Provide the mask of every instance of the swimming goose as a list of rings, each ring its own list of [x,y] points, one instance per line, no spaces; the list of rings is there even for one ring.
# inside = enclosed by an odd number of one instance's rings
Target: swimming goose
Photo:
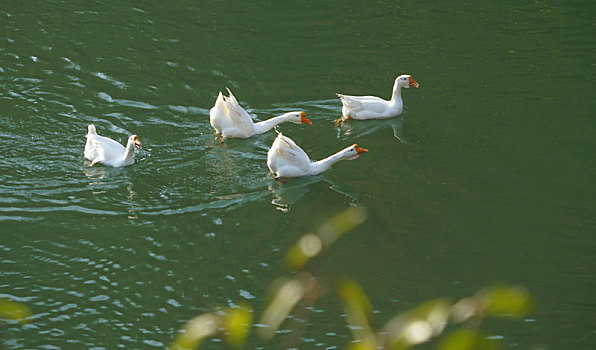
[[[86,136],[86,143],[84,153],[84,157],[91,161],[91,166],[92,166],[98,163],[114,167],[118,167],[130,165],[134,163],[134,159],[133,155],[135,148],[141,148],[141,143],[137,135],[133,135],[128,138],[127,146],[125,147],[115,140],[97,134],[95,126],[91,123],[88,127],[88,132]]]
[[[401,89],[404,88],[414,87],[418,88],[419,84],[409,75],[400,75],[395,80],[393,88],[392,98],[388,101],[375,96],[354,96],[337,94],[342,103],[342,117],[336,120],[336,125],[344,121],[351,119],[363,120],[368,119],[383,119],[393,117],[401,114],[403,110],[403,101],[401,95]]]
[[[357,158],[363,153],[369,151],[355,144],[344,149],[324,159],[317,161],[311,161],[307,154],[291,139],[279,133],[267,154],[267,164],[270,171],[278,177],[298,177],[308,175],[317,175],[327,170],[335,163],[342,160],[352,160]]]
[[[257,134],[261,134],[284,122],[292,122],[298,124],[312,124],[303,111],[298,111],[286,113],[261,122],[254,123],[248,113],[241,107],[236,99],[228,88],[229,97],[223,96],[220,91],[214,106],[210,109],[210,123],[216,131],[221,137],[221,141],[227,138],[247,138]]]

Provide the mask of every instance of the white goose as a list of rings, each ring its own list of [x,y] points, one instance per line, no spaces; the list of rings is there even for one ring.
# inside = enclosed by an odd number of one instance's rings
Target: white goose
[[[248,113],[241,107],[236,99],[228,88],[229,97],[223,96],[220,91],[214,106],[210,109],[210,123],[219,135],[221,135],[221,141],[227,138],[247,138],[257,134],[261,134],[271,129],[275,126],[283,122],[292,122],[298,124],[312,124],[303,111],[298,111],[286,113],[261,122],[254,123]]]
[[[278,177],[298,177],[308,175],[317,175],[327,170],[335,163],[342,160],[352,160],[357,158],[364,152],[368,152],[368,150],[355,144],[344,149],[322,160],[312,162],[305,152],[289,138],[279,133],[267,154],[267,164],[271,172]]]
[[[92,166],[98,163],[114,167],[118,167],[130,165],[134,163],[134,159],[133,155],[135,148],[141,148],[141,143],[137,135],[133,135],[128,138],[127,146],[125,147],[116,141],[114,140],[97,134],[95,126],[91,123],[88,127],[88,132],[86,136],[86,143],[84,153],[84,157],[91,161],[91,166]]]
[[[401,89],[404,88],[414,87],[418,88],[419,84],[409,75],[400,75],[395,80],[393,88],[392,98],[388,101],[375,96],[354,96],[337,94],[342,103],[342,118],[336,119],[336,125],[344,121],[351,119],[363,120],[368,119],[383,119],[393,117],[401,114],[403,110],[403,101],[401,95]]]

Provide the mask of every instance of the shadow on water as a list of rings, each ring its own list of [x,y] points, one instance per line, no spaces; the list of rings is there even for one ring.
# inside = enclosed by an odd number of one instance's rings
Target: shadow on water
[[[380,120],[366,120],[368,121],[351,120],[341,123],[338,130],[338,137],[344,136],[347,137],[370,135],[376,133],[385,132],[385,129],[391,129],[393,133],[393,137],[402,144],[409,144],[410,142],[405,135],[404,130],[404,125],[405,117],[402,115],[397,117]]]
[[[116,168],[97,166],[90,167],[90,162],[86,160],[83,172],[89,182],[88,184],[91,189],[91,193],[98,198],[109,198],[109,191],[115,189],[124,192],[120,199],[126,211],[129,219],[136,219],[140,207],[140,200],[137,193],[134,189],[134,185],[126,168]],[[124,187],[124,191],[119,189]]]
[[[292,206],[302,199],[306,194],[310,192],[311,186],[320,182],[325,182],[329,184],[329,189],[351,199],[350,205],[356,205],[360,198],[359,193],[350,188],[346,184],[327,178],[325,174],[320,175],[309,176],[293,179],[274,180],[268,185],[268,189],[271,193],[273,197],[271,203],[278,210],[285,212],[289,212]]]
[[[121,175],[125,174],[126,168],[121,167],[117,168],[110,167],[99,165],[94,166],[90,166],[91,162],[85,159],[83,168],[83,172],[89,181],[89,185],[93,186],[96,185],[107,185],[113,183],[114,179],[118,178]]]

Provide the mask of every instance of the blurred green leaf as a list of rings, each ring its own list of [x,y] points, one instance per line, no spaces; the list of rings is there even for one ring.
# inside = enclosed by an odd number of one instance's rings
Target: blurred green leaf
[[[530,308],[530,297],[528,292],[524,288],[518,287],[494,287],[480,292],[479,295],[485,306],[486,315],[492,316],[512,318],[520,318],[526,315]]]
[[[353,311],[361,315],[366,319],[366,323],[368,323],[368,319],[372,311],[372,306],[368,298],[365,293],[361,287],[357,282],[349,278],[345,278],[339,281],[338,287],[338,291],[340,295],[349,308]]]
[[[313,288],[316,283],[312,275],[302,272],[296,277],[281,283],[279,287],[274,293],[272,299],[268,304],[261,317],[260,321],[265,327],[259,328],[258,332],[263,339],[268,340],[272,338],[281,324],[287,317],[296,304],[302,299],[307,292]]]
[[[483,314],[483,307],[481,303],[478,298],[472,297],[467,297],[460,300],[452,306],[451,310],[451,314],[452,320],[456,323],[460,323],[465,322],[474,317]]]
[[[208,313],[202,314],[186,322],[182,329],[176,336],[169,348],[171,350],[195,349],[207,338],[223,333],[228,344],[233,347],[239,347],[243,345],[252,325],[252,311],[247,307],[241,307],[237,308],[230,308],[220,311],[221,315],[213,313]]]
[[[493,350],[497,349],[497,342],[489,339],[485,336],[483,336],[472,330],[466,329],[460,329],[442,338],[437,347],[438,350]]]
[[[202,341],[207,338],[216,334],[222,321],[221,317],[212,313],[208,313],[206,314],[202,314],[188,321],[180,332],[176,336],[169,348],[171,350],[194,349],[199,346]]]
[[[4,298],[0,298],[0,318],[12,320],[17,320],[24,324],[28,322],[27,318],[31,316],[32,312],[28,306],[22,303],[12,301]]]
[[[390,320],[384,327],[384,342],[390,349],[406,349],[411,346],[425,342],[440,335],[443,331],[448,321],[450,310],[450,306],[448,302],[442,299],[437,299],[428,301],[413,309],[399,315]]]
[[[359,341],[361,342],[351,343],[348,348],[350,350],[374,350],[378,349],[378,346],[376,341]]]
[[[351,207],[332,217],[317,230],[316,234],[310,233],[303,236],[288,251],[286,255],[286,261],[291,269],[295,270],[299,270],[303,268],[309,260],[320,254],[323,250],[328,248],[332,244],[342,235],[348,232],[366,220],[366,209],[359,207]]]
[[[240,347],[244,344],[252,326],[252,310],[246,306],[244,306],[239,308],[229,309],[224,317],[224,322],[223,322],[225,329],[226,339],[229,345],[233,347]]]
[[[289,250],[286,256],[286,260],[288,264],[291,269],[296,270],[302,269],[308,260],[318,255],[322,251],[323,247],[321,239],[316,235],[311,233],[301,237],[299,241],[292,246]]]
[[[450,304],[444,299],[437,299],[428,301],[409,311],[408,313],[412,317],[421,319],[428,322],[433,327],[433,335],[437,335],[442,332],[448,320],[450,308]]]
[[[453,305],[443,299],[430,300],[391,319],[379,333],[375,333],[370,324],[373,307],[362,287],[353,279],[345,278],[338,281],[337,291],[343,302],[347,321],[353,340],[347,347],[351,350],[371,350],[382,349],[407,350],[439,337],[437,345],[437,350],[494,350],[499,343],[476,331],[485,316],[508,317],[512,318],[525,316],[530,308],[530,295],[525,289],[518,287],[496,287],[484,289],[471,297],[463,298]],[[257,332],[262,339],[269,341],[300,302],[302,311],[310,308],[327,289],[325,283],[306,269],[291,278],[277,279],[273,286],[274,291],[261,316]],[[223,335],[229,346],[238,348],[243,346],[253,325],[253,311],[246,306],[200,315],[188,321],[177,335],[169,349],[195,349],[205,338],[216,335]],[[305,234],[287,251],[286,260],[289,267],[297,271],[302,270],[312,258],[316,257],[330,247],[338,238],[366,220],[366,211],[362,208],[352,207],[332,217],[314,233]],[[15,318],[22,311],[10,304],[3,305],[0,299],[0,316]],[[450,320],[455,323],[467,322],[469,328],[459,329],[446,336],[442,336]],[[302,334],[302,329],[295,332],[295,343],[299,344]],[[298,315],[303,325],[307,323]]]
[[[362,346],[376,346],[376,340],[369,323],[370,316],[372,312],[372,305],[363,290],[357,282],[349,278],[345,278],[339,281],[337,289],[339,294],[344,301],[347,317],[347,321],[354,339],[360,341]]]
[[[338,238],[342,235],[348,232],[365,221],[367,217],[366,209],[362,207],[351,207],[336,215],[320,227],[316,234],[320,237],[325,248],[328,248]]]

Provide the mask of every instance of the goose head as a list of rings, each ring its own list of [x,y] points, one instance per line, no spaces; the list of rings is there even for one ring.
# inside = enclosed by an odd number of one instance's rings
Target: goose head
[[[306,116],[305,112],[303,111],[296,111],[292,112],[286,113],[283,115],[287,117],[290,122],[297,124],[308,124],[312,125],[312,123]]]
[[[91,125],[88,125],[88,134],[97,134],[96,131],[96,129],[94,125],[93,124],[89,124]]]
[[[419,84],[410,76],[412,75],[401,75],[397,77],[395,81],[395,85],[401,87],[405,88],[414,87],[418,88]]]
[[[132,147],[133,143],[136,148],[141,149],[141,143],[137,135],[133,135],[128,138],[128,139],[127,145]]]
[[[360,147],[356,144],[353,145],[349,147],[348,147],[342,151],[342,158],[348,160],[352,160],[356,159],[363,153],[368,152],[368,150],[364,148]]]

